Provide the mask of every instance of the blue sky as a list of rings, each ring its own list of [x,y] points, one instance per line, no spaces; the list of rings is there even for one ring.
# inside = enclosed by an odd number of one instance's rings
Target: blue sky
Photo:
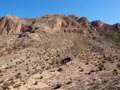
[[[18,16],[23,18],[30,17],[35,17],[42,16],[46,14],[63,14],[67,15],[70,14],[74,14],[81,17],[83,16],[87,17],[90,21],[96,20],[100,20],[110,24],[114,24],[115,23],[120,22],[120,0],[1,0],[0,3],[0,16],[7,15],[5,14],[10,14]]]

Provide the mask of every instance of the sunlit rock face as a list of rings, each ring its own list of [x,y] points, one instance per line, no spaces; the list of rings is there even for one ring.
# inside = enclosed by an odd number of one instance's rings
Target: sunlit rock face
[[[9,15],[5,16],[0,18],[0,33],[8,34],[11,33],[16,33],[21,32],[22,28],[22,24],[23,25],[20,20],[21,19],[15,16]]]
[[[119,23],[112,25],[107,24],[99,20],[91,22],[90,24],[89,20],[85,17],[81,17],[81,18],[74,15],[69,15],[67,16],[59,14],[53,14],[55,15],[50,14],[48,15],[46,15],[42,17],[34,18],[20,18],[16,16],[11,15],[7,15],[3,17],[0,18],[0,33],[3,34],[10,34],[24,32],[29,31],[27,32],[33,31],[37,29],[39,29],[43,30],[47,32],[53,32],[60,31],[64,29],[68,29],[72,31],[73,33],[73,29],[78,30],[80,29],[84,31],[81,32],[87,32],[83,30],[103,31],[101,30],[105,31],[106,30],[118,30],[120,29],[120,25]]]

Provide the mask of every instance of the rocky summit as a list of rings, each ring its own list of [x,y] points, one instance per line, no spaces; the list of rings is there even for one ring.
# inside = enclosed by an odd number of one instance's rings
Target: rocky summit
[[[107,24],[99,20],[94,21],[90,22],[86,17],[80,17],[73,15],[68,15],[68,16],[56,14],[51,14],[40,17],[32,18],[20,18],[16,16],[11,15],[7,15],[0,18],[0,90],[120,90],[120,24],[118,23],[113,25]]]

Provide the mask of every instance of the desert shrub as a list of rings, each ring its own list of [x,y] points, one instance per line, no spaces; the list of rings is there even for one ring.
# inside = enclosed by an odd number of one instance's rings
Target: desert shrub
[[[113,32],[109,32],[106,36],[107,39],[112,40],[117,42],[120,41],[120,34],[118,33]]]
[[[14,88],[18,88],[22,85],[20,83],[18,84],[16,84],[12,87]]]

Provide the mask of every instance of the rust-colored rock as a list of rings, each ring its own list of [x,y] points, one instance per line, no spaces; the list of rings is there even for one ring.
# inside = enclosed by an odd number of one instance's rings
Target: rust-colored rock
[[[19,18],[15,16],[7,15],[9,16],[5,16],[0,19],[0,33],[4,33],[7,34],[12,33],[16,33],[21,32],[22,24]]]
[[[101,21],[99,20],[97,21],[93,21],[91,24],[95,27],[99,29],[101,29],[104,25],[105,24]]]
[[[90,23],[88,19],[85,17],[80,18],[74,15],[69,15],[67,16],[63,15],[55,14],[53,15],[46,15],[42,17],[38,18],[27,18],[29,19],[25,18],[26,19],[22,18],[19,18],[15,16],[11,15],[8,15],[0,18],[0,33],[3,34],[7,34],[25,32],[34,32],[36,29],[37,26],[37,29],[43,30],[47,32],[52,32],[61,31],[63,29],[70,29],[68,30],[69,32],[71,28],[71,33],[73,29],[80,30],[78,29],[85,30],[92,30],[96,32],[96,31],[105,32],[107,30],[114,30],[112,31],[120,30],[120,25],[119,23],[112,25],[107,24],[99,20],[95,21],[94,21]]]
[[[79,19],[78,22],[84,24],[89,24],[89,22],[87,18],[85,17],[83,17]]]

